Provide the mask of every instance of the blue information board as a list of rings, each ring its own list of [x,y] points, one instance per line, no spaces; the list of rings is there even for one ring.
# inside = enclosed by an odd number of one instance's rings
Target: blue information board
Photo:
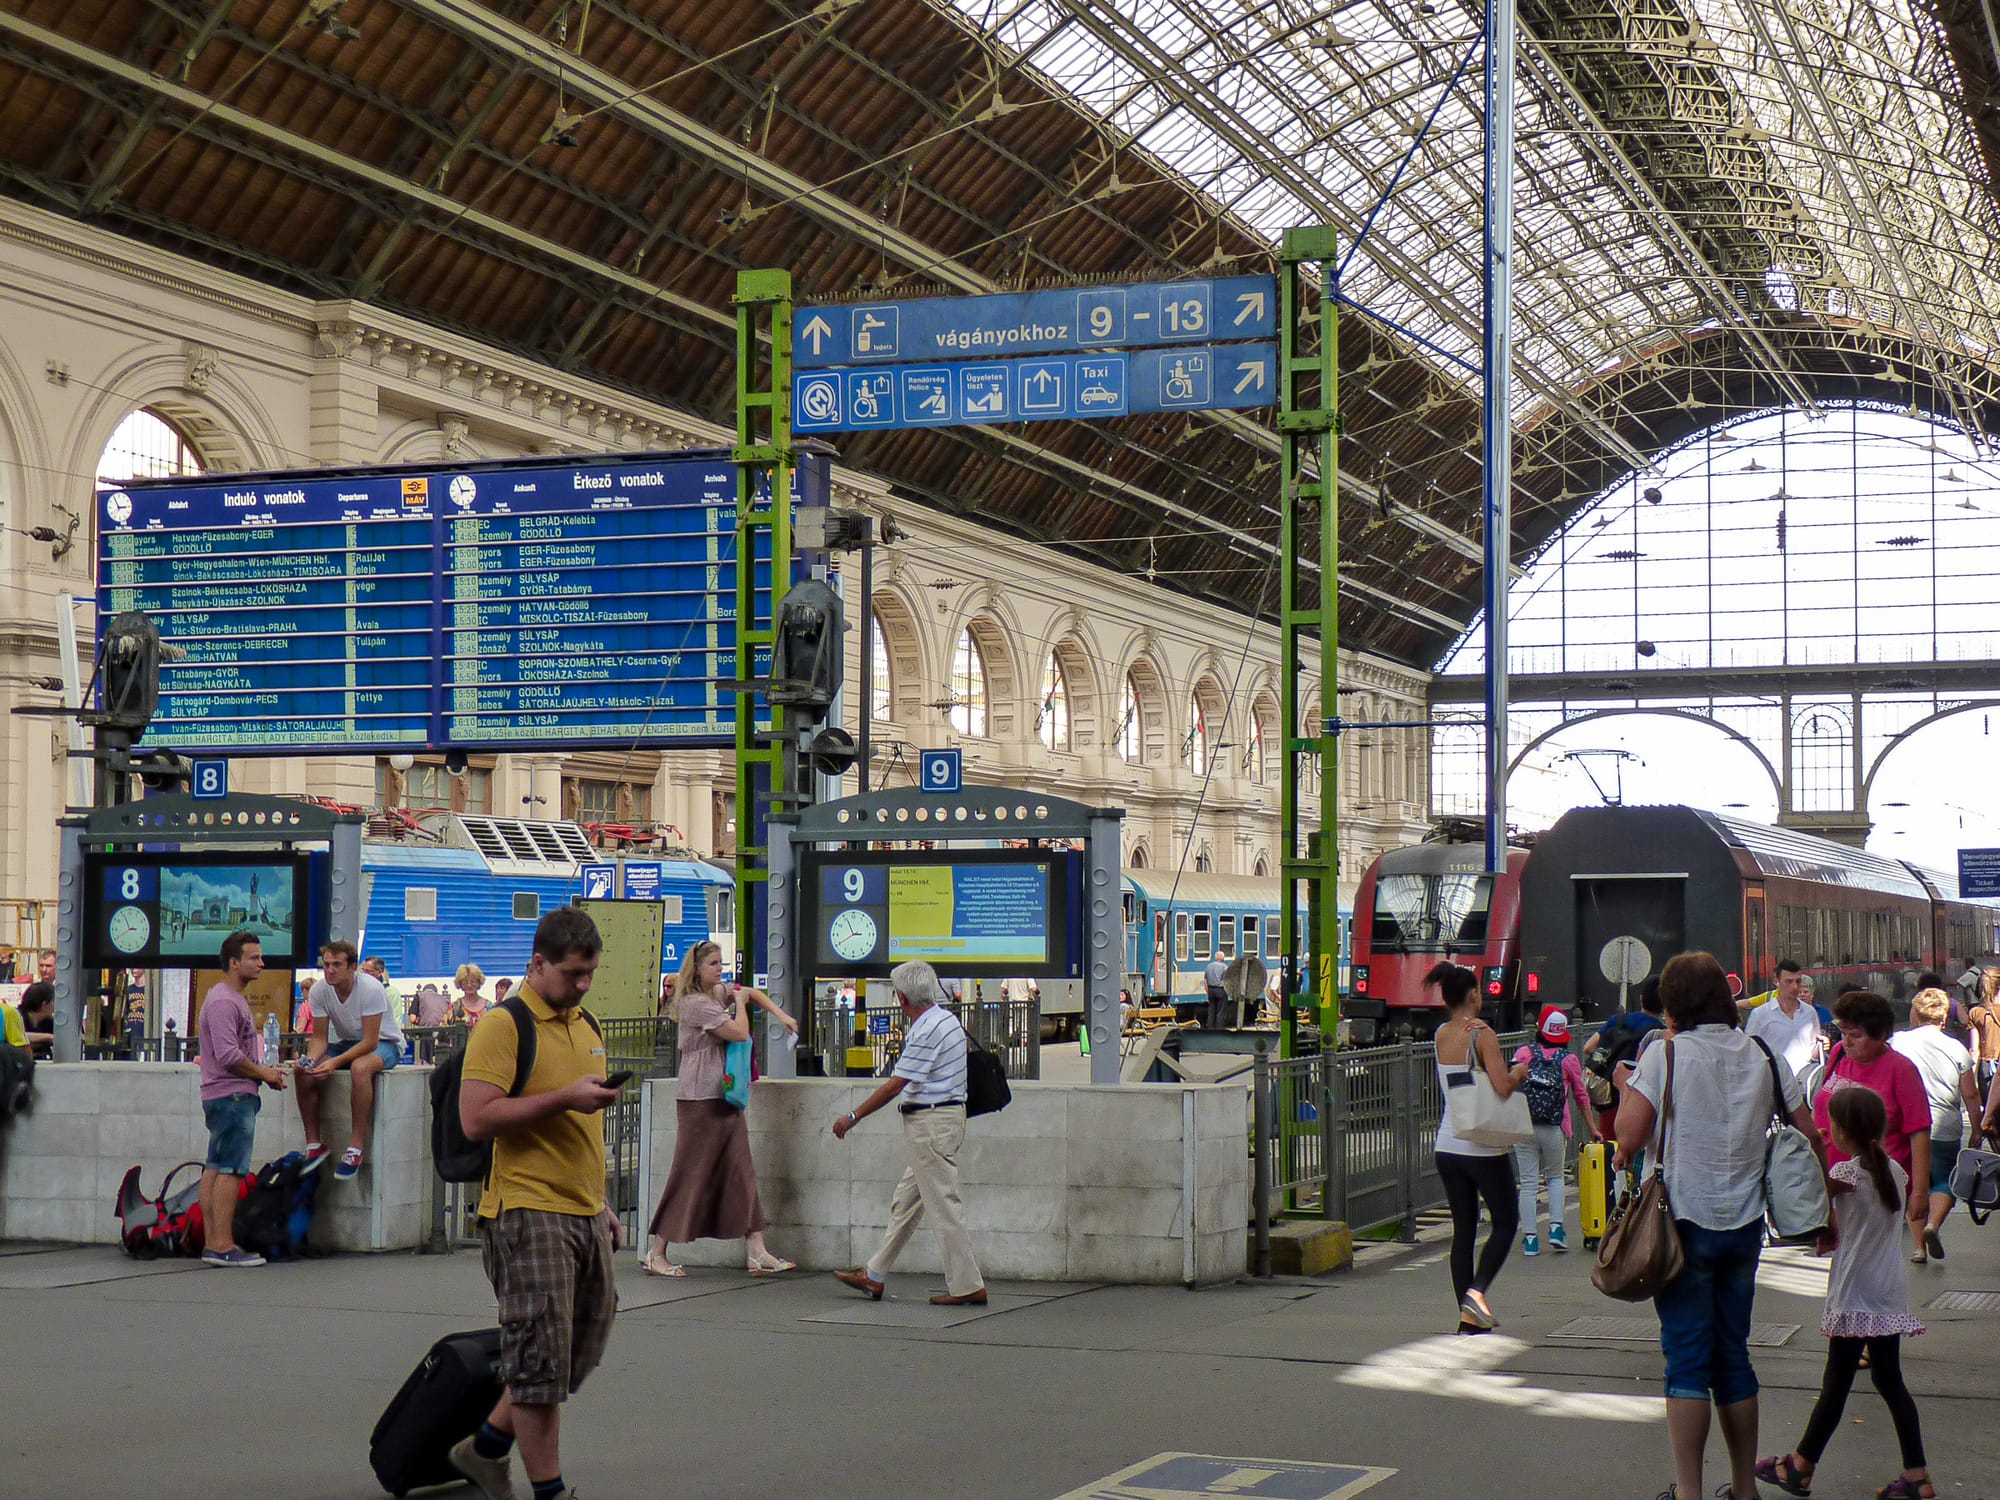
[[[1059,351],[1265,339],[1276,335],[1277,281],[1267,274],[1206,280],[1055,289],[1034,292],[798,308],[794,316],[793,363],[798,370],[838,365],[905,364]]]
[[[630,900],[661,900],[663,886],[663,865],[658,862],[628,862],[624,866],[624,898]]]
[[[1249,409],[1277,404],[1276,344],[1262,342],[967,362],[801,372],[794,377],[793,426],[797,432],[858,431],[1103,418],[1184,410]]]
[[[1988,900],[2000,898],[2000,849],[1963,849],[1958,852],[1958,880],[1960,898],[1970,900]]]
[[[163,665],[160,705],[145,743],[238,754],[531,746],[593,741],[718,746],[733,744],[736,472],[726,452],[614,457],[554,466],[542,459],[441,468],[323,471],[136,483],[99,491],[98,607],[101,622],[124,610],[144,609],[184,656]],[[830,465],[819,455],[801,462],[797,503],[825,503]],[[760,615],[769,609],[769,561],[757,562]]]

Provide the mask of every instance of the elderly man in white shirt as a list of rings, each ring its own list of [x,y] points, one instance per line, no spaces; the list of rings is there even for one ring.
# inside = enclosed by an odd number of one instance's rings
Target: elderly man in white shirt
[[[927,1222],[940,1242],[947,1290],[928,1299],[934,1306],[984,1305],[989,1299],[965,1226],[957,1160],[966,1132],[967,1040],[959,1019],[941,1007],[942,993],[936,971],[925,961],[908,961],[892,969],[890,980],[906,1020],[904,1043],[893,1073],[861,1106],[833,1122],[833,1135],[843,1140],[855,1124],[894,1101],[902,1118],[908,1161],[891,1201],[890,1221],[880,1247],[864,1267],[833,1272],[838,1280],[878,1301],[884,1294],[886,1278],[920,1220]]]

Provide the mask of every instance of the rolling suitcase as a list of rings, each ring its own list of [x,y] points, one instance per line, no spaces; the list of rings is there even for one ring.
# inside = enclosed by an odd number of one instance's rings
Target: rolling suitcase
[[[370,1464],[384,1489],[398,1498],[417,1488],[466,1482],[449,1461],[449,1448],[478,1429],[501,1397],[501,1329],[492,1328],[446,1336],[435,1344],[405,1382],[375,1425],[370,1441]]]
[[[1602,1142],[1590,1141],[1581,1148],[1577,1172],[1580,1226],[1586,1249],[1595,1249],[1606,1232],[1611,1212],[1611,1173],[1608,1147]]]

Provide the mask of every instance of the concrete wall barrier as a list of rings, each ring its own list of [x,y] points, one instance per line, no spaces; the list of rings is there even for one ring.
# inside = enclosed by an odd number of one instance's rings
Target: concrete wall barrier
[[[1232,1279],[1243,1271],[1250,1176],[1246,1131],[1247,1088],[1241,1083],[1097,1087],[1017,1081],[1009,1108],[971,1121],[960,1163],[968,1223],[983,1272],[996,1279],[1196,1284]],[[873,1080],[761,1080],[754,1087],[747,1121],[773,1250],[813,1270],[860,1265],[878,1245],[905,1157],[900,1118],[890,1109],[864,1120],[844,1143],[831,1136],[830,1123],[874,1091]],[[642,1093],[641,1216],[650,1218],[667,1179],[675,1147],[677,1080],[647,1082]],[[744,1265],[742,1241],[707,1241],[674,1249],[675,1258],[703,1265]],[[936,1273],[942,1264],[932,1235],[920,1226],[897,1270]],[[643,1253],[644,1222],[633,1235]]]
[[[105,1062],[37,1066],[34,1112],[0,1128],[0,1240],[116,1244],[115,1192],[128,1168],[140,1164],[144,1189],[153,1193],[172,1166],[205,1156],[207,1136],[200,1105],[198,1067],[192,1064]],[[311,1242],[330,1251],[416,1249],[428,1238],[436,1180],[429,1156],[428,1068],[399,1068],[378,1077],[377,1106],[364,1166],[355,1180],[335,1181],[329,1164],[318,1197]],[[306,1144],[294,1094],[263,1091],[253,1154],[256,1166]],[[351,1129],[349,1080],[343,1072],[323,1088],[322,1134],[337,1156]]]

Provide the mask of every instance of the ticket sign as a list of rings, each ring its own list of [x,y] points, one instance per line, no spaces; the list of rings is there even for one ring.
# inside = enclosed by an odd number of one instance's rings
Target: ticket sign
[[[1963,849],[1958,854],[1959,898],[1970,900],[2000,899],[2000,849]]]
[[[555,466],[542,459],[430,469],[325,470],[128,484],[99,491],[98,607],[101,621],[130,608],[146,611],[181,654],[163,665],[160,706],[145,743],[228,754],[529,746],[597,740],[686,746],[734,744],[736,471],[726,452],[623,456]],[[830,468],[822,455],[802,460],[795,503],[823,503]],[[754,559],[761,613],[769,607],[769,561]]]
[[[929,961],[943,974],[965,977],[999,977],[1022,974],[1075,975],[1078,947],[1072,916],[1079,911],[1080,860],[1069,853],[1009,850],[912,853],[886,851],[857,854],[809,853],[802,862],[807,928],[815,973],[884,978],[898,964],[915,958]]]

